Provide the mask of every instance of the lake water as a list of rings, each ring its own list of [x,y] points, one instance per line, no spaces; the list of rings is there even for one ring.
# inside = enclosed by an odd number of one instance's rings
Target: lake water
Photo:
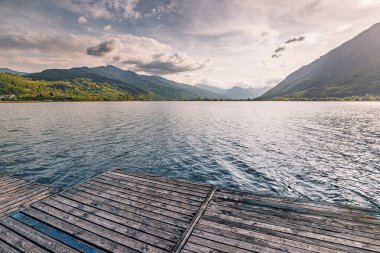
[[[79,183],[97,174],[117,167],[129,171],[145,172],[215,184],[223,188],[298,197],[371,207],[380,207],[380,103],[373,102],[94,102],[73,103],[42,103],[0,104],[0,171],[55,186],[66,188]]]

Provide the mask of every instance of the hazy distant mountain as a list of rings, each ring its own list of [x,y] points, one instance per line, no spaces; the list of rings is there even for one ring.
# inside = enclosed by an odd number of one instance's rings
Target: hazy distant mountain
[[[306,98],[311,99],[316,99],[332,97],[341,98],[355,96],[366,96],[371,95],[380,96],[380,23],[378,23],[358,35],[320,58],[312,63],[299,69],[291,74],[278,85],[259,98],[262,99],[271,99],[281,97],[300,99]]]
[[[0,73],[8,73],[20,75],[25,75],[28,73],[24,72],[21,72],[17,71],[7,68],[0,68]]]
[[[203,84],[196,84],[195,86],[199,88],[213,92],[221,95],[229,99],[252,99],[257,97],[263,94],[271,88],[267,86],[258,88],[251,88],[253,87],[248,88],[244,88],[237,86],[235,86],[229,89],[224,89],[216,87]]]
[[[118,67],[110,66],[104,66],[92,68],[85,67],[68,69],[50,69],[37,73],[26,75],[36,80],[36,79],[51,80],[65,80],[77,78],[87,78],[97,82],[106,82],[115,85],[121,89],[128,91],[134,94],[139,93],[151,93],[156,95],[158,99],[180,100],[189,99],[201,99],[210,98],[208,99],[220,98],[221,96],[212,92],[203,90],[193,86],[174,82],[158,76],[139,75],[132,71],[119,69]]]

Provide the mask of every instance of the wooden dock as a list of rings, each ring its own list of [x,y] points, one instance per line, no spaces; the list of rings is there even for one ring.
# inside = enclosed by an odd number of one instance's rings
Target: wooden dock
[[[0,220],[0,252],[181,252],[185,253],[204,252],[338,252],[380,252],[380,210],[376,210],[354,207],[343,207],[333,204],[220,190],[211,185],[199,184],[150,175],[125,173],[119,170],[114,170],[100,175],[75,187],[42,199],[19,211],[13,212]]]
[[[0,173],[0,218],[8,214],[22,209],[29,205],[42,199],[54,193],[55,191],[54,189],[46,186],[21,179],[11,176],[5,175]]]

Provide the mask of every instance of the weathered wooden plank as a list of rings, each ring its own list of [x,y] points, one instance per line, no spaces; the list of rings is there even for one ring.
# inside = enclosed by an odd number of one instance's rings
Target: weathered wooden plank
[[[371,223],[365,223],[352,219],[345,219],[345,217],[327,216],[321,216],[317,213],[299,212],[293,210],[281,209],[273,207],[261,205],[251,205],[249,206],[236,204],[234,205],[230,203],[226,204],[216,201],[210,204],[210,208],[215,209],[219,209],[240,210],[250,212],[257,212],[261,213],[263,212],[274,215],[283,216],[294,217],[294,219],[304,219],[313,221],[318,220],[318,224],[321,222],[329,223],[334,226],[346,227],[350,227],[355,230],[357,229],[376,233],[376,231],[379,231],[379,226],[375,224]]]
[[[368,213],[366,212],[375,212],[380,213],[380,209],[369,208],[357,206],[347,205],[341,205],[336,203],[332,203],[324,201],[312,200],[292,197],[282,196],[277,196],[260,194],[247,192],[233,192],[221,189],[219,189],[218,192],[219,194],[227,196],[235,196],[241,198],[249,197],[256,198],[267,200],[280,201],[284,203],[292,204],[297,205],[306,205],[312,207],[332,208],[338,211],[343,208],[344,209],[349,209],[355,213],[356,211]]]
[[[94,218],[91,222],[85,219],[74,215],[67,212],[62,211],[54,207],[40,203],[33,204],[33,208],[35,208],[46,213],[63,220],[73,225],[79,226],[84,229],[85,229],[105,238],[113,241],[123,246],[137,251],[141,251],[149,253],[160,253],[165,251],[152,245],[149,245],[141,241],[140,241],[128,236],[132,235],[125,236],[128,232],[128,230],[123,230],[123,234],[116,232],[119,228],[117,226],[113,226],[113,230],[107,228],[104,226],[111,223],[102,222],[103,226],[93,223],[95,220]],[[86,217],[88,218],[92,216],[89,214]],[[99,219],[98,222],[104,221]]]
[[[285,242],[280,238],[271,237],[267,237],[267,234],[263,233],[252,234],[248,235],[243,232],[239,227],[230,227],[229,225],[228,229],[223,228],[225,227],[217,226],[220,224],[210,224],[210,222],[202,218],[202,221],[198,224],[197,229],[203,232],[207,232],[212,234],[216,234],[221,236],[236,239],[236,240],[250,243],[277,250],[288,252],[299,252],[297,253],[306,252],[313,252],[310,250],[306,249],[306,247],[302,248],[296,247],[299,245],[294,245],[285,241]],[[223,237],[217,237],[216,240],[217,240]],[[223,240],[218,242],[223,243]]]
[[[365,236],[362,234],[367,234],[366,238],[367,237],[372,238],[379,234],[377,227],[369,226],[366,224],[355,222],[348,221],[337,218],[318,216],[319,215],[312,214],[289,212],[282,210],[267,208],[260,206],[257,207],[253,206],[249,209],[239,209],[232,207],[222,206],[214,203],[210,203],[208,210],[217,213],[223,213],[227,215],[235,216],[239,217],[239,216],[248,218],[252,215],[256,214],[265,217],[265,215],[269,215],[271,217],[278,217],[285,222],[298,222],[296,221],[306,222],[310,224],[318,227],[321,225],[326,226],[327,229],[331,228],[343,231],[348,230],[354,234],[358,234],[361,236]]]
[[[338,217],[346,219],[353,220],[366,223],[376,224],[380,224],[380,221],[376,220],[376,215],[365,212],[359,212],[360,214],[353,212],[346,208],[341,208],[340,212],[335,211],[330,208],[312,207],[300,204],[299,205],[277,201],[272,200],[272,201],[250,198],[240,197],[232,197],[225,193],[221,196],[220,192],[216,197],[214,201],[217,203],[222,203],[222,205],[237,205],[243,207],[258,206],[262,206],[279,209],[287,210],[296,212],[311,213],[318,214],[319,216],[334,217]]]
[[[200,196],[195,196],[191,194],[184,193],[176,191],[172,189],[166,189],[162,187],[158,187],[157,185],[153,184],[145,184],[140,182],[142,181],[137,181],[133,179],[128,178],[128,179],[123,178],[119,178],[108,175],[102,175],[95,180],[100,181],[106,180],[104,181],[108,182],[112,182],[118,186],[119,187],[125,188],[129,189],[130,187],[138,189],[151,190],[165,194],[185,199],[191,199],[195,201],[202,202],[204,199],[206,194],[204,194]]]
[[[91,207],[107,212],[110,214],[123,218],[132,222],[136,222],[139,224],[143,224],[153,228],[159,230],[161,235],[170,238],[174,235],[175,236],[183,232],[184,229],[179,227],[162,221],[167,217],[161,216],[154,213],[151,213],[150,217],[142,215],[138,208],[135,212],[130,212],[129,207],[123,204],[117,202],[98,199],[94,198],[94,199],[80,195],[80,193],[74,194],[68,194],[66,191],[64,194],[58,196],[86,205],[82,207],[83,206],[78,205],[78,208],[82,208],[87,209]],[[94,209],[93,212],[97,212]]]
[[[89,230],[82,228],[80,224],[74,225],[66,221],[69,217],[65,215],[61,219],[53,216],[48,213],[30,207],[21,211],[31,217],[48,224],[53,227],[57,228],[73,236],[81,239],[90,244],[95,245],[102,250],[110,252],[116,252],[123,253],[125,252],[138,253],[138,251],[124,246],[114,241],[96,234]]]
[[[4,217],[0,222],[4,226],[5,226],[9,229],[20,234],[24,237],[33,242],[36,242],[44,248],[53,252],[62,253],[75,253],[80,252],[59,242],[54,239],[43,234],[20,222],[14,219],[8,217]]]
[[[237,212],[247,216],[252,215],[259,215],[260,217],[264,217],[268,214],[268,219],[273,219],[273,217],[277,218],[285,222],[296,222],[300,223],[304,222],[313,225],[324,226],[328,229],[344,230],[350,233],[363,235],[362,231],[370,232],[371,230],[375,231],[378,230],[379,226],[375,224],[371,224],[363,223],[356,221],[348,220],[332,217],[321,216],[317,214],[305,213],[301,213],[285,210],[272,208],[264,206],[250,206],[250,208],[236,208],[231,206],[225,205],[221,205],[217,203],[212,203],[210,206],[210,210],[218,213],[222,212],[232,214]],[[375,234],[370,233],[370,237]]]
[[[173,211],[152,205],[154,203],[144,204],[145,200],[141,199],[139,200],[144,202],[134,201],[136,200],[131,200],[129,196],[122,195],[122,197],[117,195],[109,194],[109,191],[105,190],[101,191],[101,189],[97,191],[90,188],[86,188],[81,186],[77,188],[77,189],[90,194],[104,198],[108,198],[108,199],[128,205],[131,211],[138,209],[138,212],[144,213],[149,216],[149,212],[155,213],[160,215],[164,215],[166,220],[165,221],[171,224],[176,225],[183,227],[183,224],[187,224],[186,222],[190,221],[191,216],[184,214],[177,213]]]
[[[249,243],[260,246],[262,247],[285,252],[295,252],[299,253],[304,252],[314,252],[311,246],[301,243],[296,242],[294,243],[290,240],[285,239],[280,237],[272,236],[269,234],[261,233],[257,231],[244,231],[237,227],[233,227],[229,226],[225,227],[220,227],[216,225],[212,227],[203,220],[197,225],[197,232],[193,234],[202,237],[206,239],[213,240],[220,243],[225,243],[233,245],[232,243],[236,244],[241,243],[247,245],[249,248]],[[327,249],[323,249],[326,251],[318,251],[321,252],[332,252]]]
[[[8,244],[1,240],[1,237],[0,239],[0,253],[17,253],[21,252],[19,251]]]
[[[52,239],[60,242],[65,245],[81,252],[88,253],[103,253],[105,252],[88,244],[60,230],[45,224],[39,221],[20,212],[18,212],[11,215],[12,218],[24,224],[33,229],[33,233],[37,232],[42,233],[46,235]]]
[[[37,245],[32,243],[24,238],[15,233],[9,229],[2,225],[0,225],[0,238],[7,243],[12,246],[21,251],[31,253],[47,253],[49,252],[45,250]]]
[[[174,253],[180,253],[187,241],[195,227],[201,218],[205,210],[212,199],[216,190],[216,187],[213,187],[209,192],[206,197],[204,202],[202,204],[190,223],[174,247],[172,251]]]
[[[5,208],[14,204],[27,202],[32,200],[39,195],[42,194],[51,192],[51,190],[47,188],[43,187],[39,187],[40,188],[25,189],[21,194],[17,194],[15,195],[12,193],[8,195],[10,196],[6,199],[5,199],[0,208]]]
[[[180,252],[185,253],[198,253],[196,252],[192,251],[185,249],[184,249]],[[220,252],[219,251],[219,253],[220,253]]]
[[[146,196],[137,192],[131,191],[127,193],[121,194],[120,193],[108,188],[102,188],[101,186],[89,185],[81,185],[76,188],[83,190],[83,187],[87,189],[91,189],[91,190],[100,192],[104,192],[110,195],[116,196],[120,196],[125,199],[127,199],[134,203],[138,203],[146,205],[156,207],[154,208],[164,209],[168,211],[175,212],[180,214],[184,214],[186,216],[191,217],[195,214],[197,209],[192,206],[189,210],[189,205],[181,203],[169,201],[165,202],[157,201],[157,199],[150,196]]]
[[[224,201],[216,198],[215,202],[221,205],[235,207],[240,209],[244,209],[248,210],[252,208],[265,208],[270,209],[283,210],[287,212],[292,212],[299,213],[312,214],[325,217],[336,218],[353,222],[365,223],[371,225],[379,225],[379,222],[373,217],[367,218],[359,217],[354,215],[350,215],[343,213],[340,216],[338,213],[318,212],[319,211],[304,208],[295,206],[294,207],[282,205],[281,204],[277,205],[278,204],[269,203],[261,201],[250,201],[250,203],[244,202],[240,202]]]
[[[341,239],[349,240],[349,243],[362,242],[376,245],[380,246],[380,234],[372,237],[367,234],[363,233],[361,235],[352,234],[350,230],[336,229],[332,227],[323,227],[319,224],[305,223],[300,223],[293,220],[289,220],[279,219],[276,217],[265,215],[256,215],[253,213],[249,216],[243,215],[245,214],[240,214],[239,217],[232,215],[227,215],[210,211],[205,212],[205,217],[208,216],[231,221],[238,222],[249,225],[271,229],[293,234],[303,234],[303,236],[308,237],[317,238],[318,236],[322,240],[333,242],[337,242]],[[374,237],[378,237],[378,240],[374,240]]]
[[[355,248],[344,245],[322,241],[317,239],[302,237],[304,236],[293,235],[272,230],[268,229],[264,229],[252,226],[247,226],[243,224],[233,223],[226,221],[219,221],[209,220],[205,218],[199,225],[199,229],[209,232],[216,233],[226,236],[228,232],[232,232],[239,233],[242,241],[244,237],[245,238],[256,238],[264,240],[278,244],[281,244],[301,249],[301,251],[305,251],[305,250],[317,252],[369,252],[368,250],[364,250],[359,248]]]
[[[27,181],[21,180],[18,181],[16,180],[13,181],[0,184],[2,191],[3,192],[4,192],[10,189],[15,188],[15,187],[24,185],[26,186],[32,183]]]
[[[46,197],[54,192],[52,188],[28,181],[11,176],[5,175],[0,173],[0,211],[0,217],[21,209],[28,205],[37,201],[44,197]]]
[[[104,181],[92,180],[86,183],[87,184],[101,186],[111,189],[115,191],[123,193],[127,193],[133,191],[146,198],[150,197],[151,198],[155,198],[156,200],[157,201],[167,203],[169,202],[175,205],[179,203],[182,203],[188,206],[186,208],[194,210],[198,208],[201,204],[201,202],[192,200],[190,199],[186,199],[169,195],[170,194],[159,192],[161,191],[152,191],[151,189],[131,186],[127,187],[128,186],[122,185],[125,187],[121,187],[121,185],[116,184],[110,181]]]
[[[2,185],[1,187],[2,189],[0,193],[0,196],[7,196],[11,195],[8,193],[13,193],[19,189],[20,188],[21,188],[25,187],[31,183],[28,182],[21,182],[18,184],[13,184],[12,186],[5,188],[4,189]]]
[[[35,187],[31,186],[22,187],[11,193],[13,194],[8,194],[0,198],[0,207],[8,203],[10,198],[13,200],[11,201],[16,201],[18,200],[14,198],[20,198],[24,197],[25,194],[37,192],[45,189],[45,187],[36,185]]]
[[[244,253],[261,252],[276,253],[283,252],[277,250],[261,246],[248,243],[246,244],[243,242],[228,238],[223,243],[213,240],[208,239],[210,238],[205,238],[205,234],[195,230],[194,231],[193,235],[190,237],[188,242],[199,245],[219,251],[225,252],[229,252],[233,253],[235,252]]]
[[[167,182],[165,183],[176,185],[174,184],[186,185],[192,188],[196,188],[201,189],[208,191],[212,186],[207,184],[197,183],[190,182],[189,180],[185,180],[177,179],[166,177],[156,175],[148,174],[137,173],[131,172],[129,172],[125,174],[133,175],[137,177],[152,179],[156,181]],[[124,171],[116,169],[112,172],[122,173],[126,173]]]
[[[228,253],[227,251],[223,251],[210,248],[197,244],[195,244],[189,241],[190,242],[187,242],[185,247],[182,251],[181,253],[189,252],[202,253]],[[235,251],[238,249],[234,248],[234,252]],[[232,246],[231,248],[233,248]],[[230,252],[232,253],[232,251]],[[249,252],[251,253],[251,251]]]
[[[77,217],[108,229],[113,232],[114,231],[119,233],[127,237],[132,238],[151,245],[164,250],[170,250],[174,246],[173,242],[159,237],[152,234],[148,234],[140,229],[143,227],[141,226],[137,229],[131,226],[126,226],[116,222],[115,217],[111,217],[111,219],[107,219],[97,215],[93,212],[87,212],[64,203],[55,200],[50,198],[41,202],[50,206],[65,212]],[[139,243],[134,243],[137,245]]]
[[[233,193],[222,192],[218,192],[215,198],[222,200],[228,200],[233,202],[237,201],[243,203],[264,204],[272,206],[277,206],[282,209],[287,209],[292,210],[296,208],[299,210],[304,210],[307,212],[316,212],[320,214],[334,215],[339,216],[345,215],[358,217],[366,219],[367,218],[372,219],[374,218],[375,210],[367,211],[360,210],[342,206],[338,206],[329,204],[325,204],[301,201],[290,201],[288,198],[287,200],[280,198],[257,196],[253,194],[249,194],[237,195]]]
[[[17,179],[13,177],[7,176],[9,175],[1,174],[0,172],[0,185],[3,186],[7,184],[8,183],[16,182],[21,181],[22,181],[21,179]]]
[[[84,184],[75,188],[85,191],[85,189],[95,191],[97,191],[101,193],[105,193],[112,196],[119,196],[123,199],[129,200],[134,203],[138,202],[145,205],[150,206],[161,209],[163,209],[166,211],[173,212],[188,218],[192,217],[198,208],[191,206],[191,210],[189,205],[173,201],[159,201],[160,199],[148,195],[140,194],[134,191],[126,191],[120,192],[113,189],[117,189],[106,186],[103,186],[99,184],[96,185]],[[181,208],[185,209],[186,206],[187,208],[184,212]]]
[[[204,197],[207,193],[207,191],[203,190],[199,191],[199,190],[187,187],[182,187],[179,185],[169,184],[156,181],[150,179],[133,176],[132,175],[116,173],[112,172],[108,172],[103,175],[106,176],[110,178],[126,178],[124,179],[129,180],[148,186],[153,186],[157,188],[160,188],[177,192],[195,196]]]
[[[35,195],[31,198],[26,198],[21,202],[16,202],[8,206],[1,209],[0,210],[0,214],[4,215],[12,213],[12,212],[20,210],[28,206],[33,203],[45,198],[52,194],[50,190],[46,190]]]

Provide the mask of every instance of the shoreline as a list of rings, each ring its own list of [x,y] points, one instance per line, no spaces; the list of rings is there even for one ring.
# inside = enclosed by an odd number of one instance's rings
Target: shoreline
[[[19,100],[15,101],[0,101],[0,104],[6,104],[39,103],[73,103],[96,102],[360,102],[358,103],[367,102],[380,102],[380,100],[119,100],[109,101],[99,100],[69,101],[48,101],[28,100]]]

